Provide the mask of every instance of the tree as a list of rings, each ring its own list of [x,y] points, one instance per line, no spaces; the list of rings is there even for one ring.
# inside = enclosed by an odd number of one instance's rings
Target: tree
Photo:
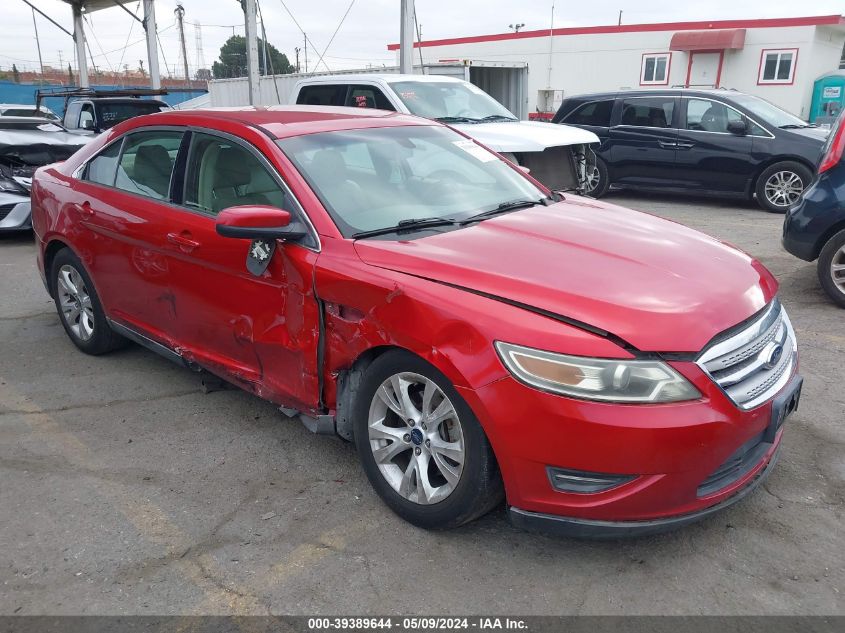
[[[213,76],[217,78],[237,77],[246,75],[247,67],[246,40],[243,36],[236,35],[229,38],[220,49],[219,62],[215,61],[212,68]],[[259,37],[258,42],[259,52],[258,56],[259,70],[260,74],[285,74],[292,73],[294,69],[286,55],[282,53],[271,44],[267,43],[267,68],[265,69],[263,52],[264,42]]]
[[[212,75],[211,70],[205,68],[201,68],[196,71],[195,75],[195,79],[202,81],[207,81],[212,79]]]
[[[13,79],[14,83],[20,83],[20,73],[15,64],[13,64],[12,67]]]
[[[72,86],[73,84],[74,86],[74,76],[71,64],[68,64],[68,69],[67,67],[69,81],[68,85]]]

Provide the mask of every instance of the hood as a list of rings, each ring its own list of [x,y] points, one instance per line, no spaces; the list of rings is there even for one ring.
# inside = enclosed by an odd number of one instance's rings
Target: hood
[[[30,189],[32,176],[38,167],[52,163],[66,160],[80,148],[91,140],[65,131],[56,125],[46,123],[52,130],[10,129],[0,129],[0,175],[12,178],[26,189]]]
[[[470,227],[409,241],[359,240],[354,244],[361,259],[371,265],[466,288],[549,311],[612,333],[642,351],[663,352],[698,352],[717,334],[752,316],[769,302],[777,291],[777,282],[761,264],[743,252],[679,224],[623,208],[572,196],[563,202],[547,207],[538,206],[486,220]]]
[[[456,124],[452,126],[497,152],[540,152],[549,147],[599,143],[599,138],[591,131],[570,126],[531,121],[502,121],[488,123]]]

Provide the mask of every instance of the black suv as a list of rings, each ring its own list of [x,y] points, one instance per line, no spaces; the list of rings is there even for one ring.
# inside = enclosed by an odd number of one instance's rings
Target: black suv
[[[587,193],[595,197],[603,195],[610,186],[750,198],[755,195],[760,206],[767,211],[784,212],[798,201],[805,187],[810,184],[828,131],[809,124],[763,99],[731,90],[666,89],[626,91],[575,96],[564,101],[552,121],[591,130],[601,138],[596,164],[590,175]]]

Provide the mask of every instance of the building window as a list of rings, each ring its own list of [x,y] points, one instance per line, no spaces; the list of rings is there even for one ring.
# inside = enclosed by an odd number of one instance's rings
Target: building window
[[[758,84],[792,84],[794,80],[795,67],[797,59],[798,49],[785,49],[781,50],[762,50],[758,79]]]
[[[653,54],[644,54],[642,58],[640,85],[668,85],[669,70],[671,58],[671,53],[655,53]]]

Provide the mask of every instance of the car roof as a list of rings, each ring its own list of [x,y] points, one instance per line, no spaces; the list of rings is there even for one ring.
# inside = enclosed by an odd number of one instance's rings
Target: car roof
[[[282,138],[329,131],[418,125],[423,126],[438,126],[443,125],[434,121],[400,113],[367,108],[320,106],[289,105],[285,106],[253,106],[199,109],[191,110],[174,110],[137,117],[129,120],[135,123],[132,127],[145,124],[200,125],[215,122],[230,122],[259,128],[277,138]]]
[[[387,73],[359,73],[357,74],[349,74],[317,76],[306,79],[300,80],[301,83],[350,83],[380,80],[388,83],[401,82],[436,82],[447,83],[464,82],[459,78],[442,75],[430,75]]]
[[[4,116],[0,122],[1,124],[20,123],[41,123],[45,124],[58,125],[58,121],[46,117],[24,116]]]
[[[590,93],[573,95],[567,98],[575,101],[594,100],[598,99],[634,96],[667,95],[672,96],[717,96],[726,98],[730,98],[734,96],[747,96],[746,94],[732,89],[712,88],[708,89],[702,88],[651,88],[647,89],[619,90],[610,92]]]
[[[73,97],[71,102],[78,101],[91,101],[117,103],[152,103],[158,105],[168,105],[164,100],[135,97],[110,97],[82,96],[80,97]]]

